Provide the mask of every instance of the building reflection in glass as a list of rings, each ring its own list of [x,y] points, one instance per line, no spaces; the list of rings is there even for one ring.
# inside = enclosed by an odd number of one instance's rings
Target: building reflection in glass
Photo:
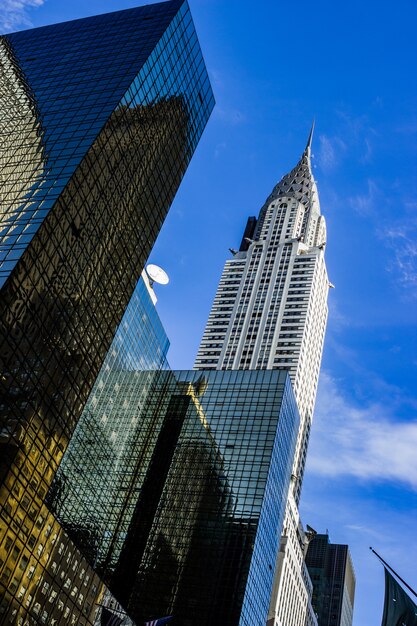
[[[142,414],[150,396],[160,392],[160,378],[155,376],[153,370],[168,369],[166,357],[169,343],[151,298],[145,272],[140,280],[116,334],[97,380],[68,447],[48,495],[49,504],[71,536],[97,570],[104,574],[113,570],[125,538],[140,487],[137,467],[143,462],[143,440],[148,447],[154,445],[161,419],[154,419],[145,434],[146,425],[142,424]],[[169,378],[172,374],[167,371],[163,375]]]
[[[201,625],[247,625],[266,621],[274,567],[290,476],[298,417],[289,379],[284,371],[198,371],[113,372],[109,395],[90,402],[80,422],[96,428],[91,450],[85,445],[86,437],[74,439],[58,474],[61,493],[54,504],[57,517],[77,543],[89,535],[93,551],[90,558],[110,589],[137,623],[159,615],[174,614],[179,624],[190,626],[198,613]],[[77,479],[77,460],[85,463],[83,476]]]
[[[0,155],[0,187],[2,192],[0,198],[0,220],[2,236],[0,247],[0,265],[7,261],[10,265],[15,261],[30,239],[29,235],[25,234],[32,211],[32,198],[38,186],[43,181],[45,160],[43,135],[35,98],[22,74],[10,44],[5,38],[0,43],[0,59],[3,79],[0,83],[0,108],[1,112],[0,129],[2,140]]]

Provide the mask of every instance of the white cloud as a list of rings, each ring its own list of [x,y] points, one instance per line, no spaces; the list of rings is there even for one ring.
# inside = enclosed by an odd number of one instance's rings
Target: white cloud
[[[224,85],[224,77],[222,72],[217,69],[210,68],[209,72],[212,84],[217,88],[223,87]]]
[[[323,373],[320,381],[316,412],[308,460],[308,470],[317,474],[332,476],[354,476],[365,480],[388,481],[399,481],[403,484],[407,484],[417,491],[417,415],[415,420],[406,422],[396,420],[394,407],[376,403],[361,407],[356,406],[341,394],[338,388],[337,383],[328,373]]]
[[[346,137],[350,147],[355,150],[355,157],[361,164],[366,165],[372,160],[373,150],[373,140],[377,137],[378,133],[371,125],[369,115],[362,115],[354,116],[343,110],[338,110],[338,116],[343,122],[345,129],[344,136]]]
[[[405,289],[404,293],[405,299],[417,299],[417,222],[415,215],[417,208],[417,202],[404,195],[398,187],[397,183],[380,183],[369,177],[366,182],[367,189],[347,199],[348,205],[361,216],[374,222],[376,234],[390,251],[389,259],[385,267],[392,275],[396,284]],[[397,220],[393,221],[392,216],[396,210]],[[389,215],[389,222],[386,216]]]
[[[417,133],[417,124],[413,119],[412,121],[403,123],[400,127],[399,125],[395,130],[397,130],[395,131],[401,134],[412,135]]]
[[[27,9],[39,7],[44,4],[44,0],[1,0],[0,11],[0,27],[3,32],[9,32],[15,30],[21,26],[32,26],[28,15]]]

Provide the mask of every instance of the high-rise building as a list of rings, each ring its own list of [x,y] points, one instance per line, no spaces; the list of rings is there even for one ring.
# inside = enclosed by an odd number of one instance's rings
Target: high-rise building
[[[289,371],[301,418],[301,422],[294,467],[296,500],[300,492],[319,374],[327,316],[327,298],[329,286],[324,257],[326,238],[325,218],[321,215],[317,189],[311,168],[310,156],[312,131],[305,150],[297,166],[277,184],[261,210],[258,219],[249,218],[240,249],[225,265],[195,362],[195,369],[284,369]]]
[[[355,576],[348,545],[330,543],[328,534],[316,534],[310,542],[306,555],[306,562],[313,585],[312,605],[318,619],[318,626],[352,626],[355,588]]]
[[[299,421],[299,417],[288,375],[284,372],[146,371],[106,372],[102,370],[88,407],[79,421],[79,436],[70,443],[58,472],[52,510],[75,544],[80,547],[107,586],[137,624],[171,614],[182,626],[193,626],[197,614],[200,626],[250,626],[266,622],[273,581],[275,560],[282,526]]]
[[[0,191],[0,362],[0,624],[92,624],[103,589],[100,579],[49,510],[47,495],[151,249],[214,104],[213,96],[186,0],[173,0],[153,5],[5,35],[0,40],[0,100],[1,104]]]
[[[326,241],[325,219],[321,214],[317,188],[311,168],[312,128],[304,151],[298,164],[277,184],[261,209],[258,218],[249,217],[239,250],[231,249],[233,257],[226,262],[195,362],[195,369],[240,370],[278,369],[289,371],[301,419],[293,468],[293,479],[287,505],[268,622],[269,626],[299,626],[305,622],[314,624],[315,618],[309,602],[311,586],[304,562],[304,552],[308,540],[299,521],[297,507],[301,490],[322,354],[327,317],[327,300],[329,285],[324,257]]]
[[[297,506],[291,489],[290,490],[287,503],[283,527],[280,542],[268,619],[267,626],[285,626],[289,624],[307,626],[317,626],[317,619],[312,604],[313,587],[304,558],[308,539],[301,523]]]
[[[194,626],[197,615],[200,626],[249,626],[266,623],[274,573],[274,560],[277,552],[287,496],[299,417],[287,372],[223,372],[211,370],[165,373],[165,387],[147,403],[147,416],[142,422],[161,420],[158,436],[129,533],[130,539],[121,558],[124,571],[135,573],[135,589],[126,607],[137,622],[168,613],[184,626]]]

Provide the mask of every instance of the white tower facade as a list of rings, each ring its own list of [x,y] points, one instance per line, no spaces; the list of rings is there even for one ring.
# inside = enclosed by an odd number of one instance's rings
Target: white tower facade
[[[267,626],[317,626],[317,621],[311,606],[312,587],[304,560],[307,539],[299,519],[297,505],[299,500],[317,388],[328,312],[327,303],[329,284],[324,256],[326,240],[325,218],[321,214],[317,187],[311,170],[311,154],[312,128],[305,150],[295,168],[276,185],[260,212],[258,219],[250,218],[239,251],[231,249],[233,256],[225,265],[194,365],[194,369],[286,369],[290,374],[301,420],[294,460],[292,485],[288,499]]]

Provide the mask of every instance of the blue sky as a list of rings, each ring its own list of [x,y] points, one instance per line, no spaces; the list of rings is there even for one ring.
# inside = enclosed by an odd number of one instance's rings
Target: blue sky
[[[417,4],[412,0],[336,3],[330,0],[304,1],[190,0],[190,4],[215,93],[217,105],[150,259],[164,267],[172,279],[168,287],[158,288],[158,310],[171,340],[170,363],[175,368],[191,368],[229,245],[237,248],[248,215],[256,215],[276,181],[294,166],[304,148],[313,117],[317,120],[313,144],[314,166],[322,208],[328,223],[327,261],[330,278],[337,288],[330,293],[330,315],[301,508],[304,522],[322,532],[329,528],[331,541],[350,544],[357,578],[354,626],[380,625],[383,597],[383,570],[367,548],[371,545],[416,589],[417,449],[417,83],[415,77]],[[71,0],[3,0],[0,11],[3,32],[137,5],[129,0]]]

